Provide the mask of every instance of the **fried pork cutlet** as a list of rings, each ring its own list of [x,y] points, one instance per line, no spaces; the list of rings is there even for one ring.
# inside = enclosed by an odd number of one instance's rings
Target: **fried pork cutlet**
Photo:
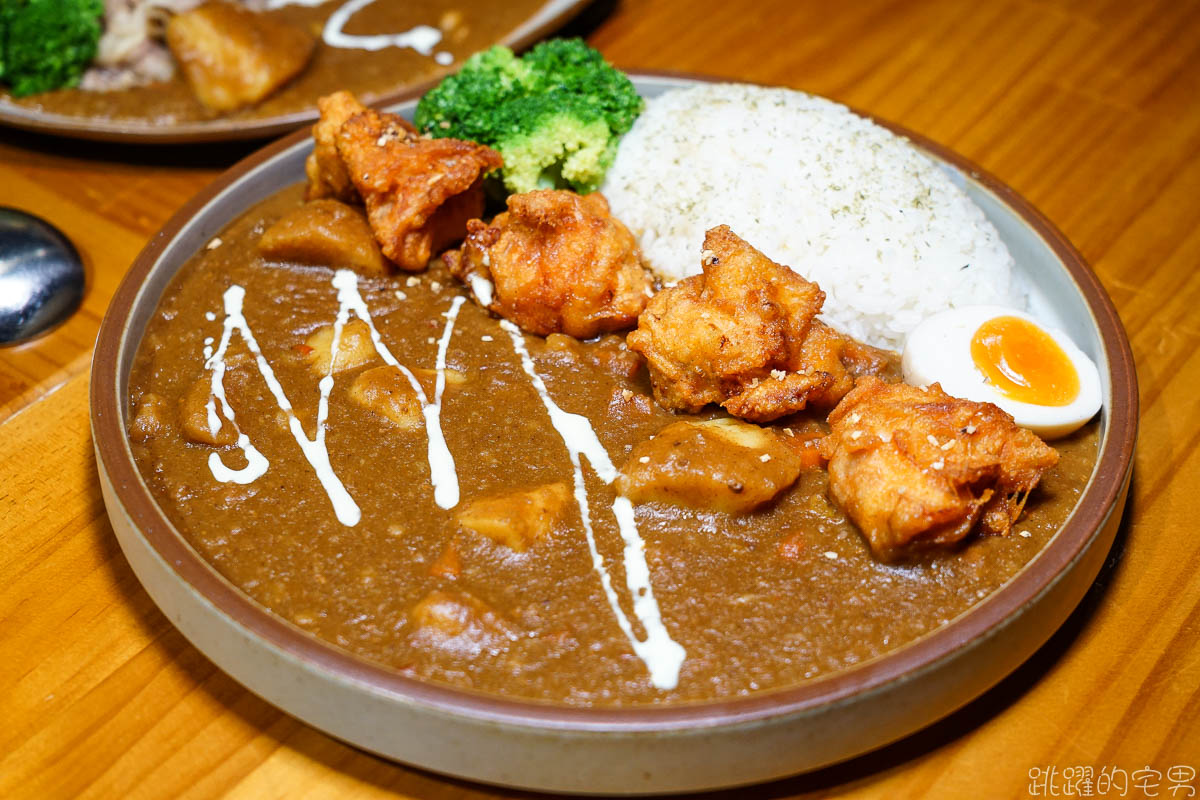
[[[994,405],[950,397],[936,384],[924,388],[888,383],[871,376],[861,378],[828,417],[832,432],[820,442],[821,453],[828,461],[830,495],[860,529],[877,557],[891,561],[962,540],[974,528],[989,534],[1005,534],[1021,514],[1027,494],[1037,485],[1043,473],[1058,462],[1058,454],[1034,434],[1015,425],[1010,415]]]
[[[471,287],[479,303],[531,333],[546,335],[561,332],[580,339],[632,326],[646,304],[650,288],[635,241],[629,230],[610,214],[608,203],[599,192],[583,196],[564,190],[539,190],[508,197],[508,211],[497,215],[490,225],[474,219],[469,224],[469,233],[460,251],[448,251],[444,257],[449,270]]]
[[[852,388],[855,375],[880,371],[890,363],[887,354],[849,339],[814,319],[826,297],[817,284],[770,260],[723,225],[707,231],[702,256],[703,275],[689,277],[652,298],[627,340],[629,347],[647,357],[655,397],[663,407],[695,413],[709,403],[719,404],[733,415],[756,422],[770,421],[810,407],[831,408]]]

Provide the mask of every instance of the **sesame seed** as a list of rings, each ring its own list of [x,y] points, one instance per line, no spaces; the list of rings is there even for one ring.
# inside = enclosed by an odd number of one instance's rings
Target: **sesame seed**
[[[856,440],[860,438],[863,432],[859,430],[854,430],[849,435],[850,440]]]
[[[481,341],[486,342],[490,342],[494,341],[493,337],[490,335],[486,335],[486,334],[481,336]]]
[[[394,293],[397,299],[402,300],[407,300],[407,294],[401,290],[397,289]]]
[[[1026,530],[1022,530],[1017,533],[1023,538],[1031,538],[1031,533]]]
[[[786,371],[776,369],[771,371],[771,377],[777,380],[783,380],[786,376]]]
[[[765,453],[760,455],[759,460],[764,463],[769,462],[772,458],[770,454]]]
[[[409,276],[405,283],[407,287],[411,288],[420,285],[420,279],[415,276]]]
[[[931,434],[926,437],[928,442],[935,447],[939,447],[940,444],[937,438]]]
[[[890,443],[892,440],[892,432],[881,432],[878,436],[881,441],[885,443]]]
[[[650,457],[648,456],[643,456],[638,459],[639,463],[645,464],[650,462]]]
[[[827,551],[822,554],[828,559],[833,560],[837,560],[839,556],[837,552],[831,551]]]
[[[975,433],[977,429],[973,424],[968,424],[964,429],[967,434],[970,435]]]
[[[215,237],[206,245],[206,249],[211,250],[215,249],[223,244],[223,240],[219,237]]]
[[[621,392],[622,398],[628,401],[633,398],[634,394],[631,390],[627,389],[622,389]]]
[[[956,446],[957,440],[951,439],[945,443],[941,445],[941,450],[946,451],[951,449]]]
[[[938,461],[932,463],[931,468],[935,470],[942,470],[945,465],[943,460],[939,459]]]
[[[433,337],[428,337],[427,339],[427,343],[431,344],[435,343],[436,339]]]
[[[847,422],[851,424],[855,424],[860,421],[861,417],[858,412],[854,412],[847,417]]]
[[[430,289],[434,292],[440,292],[442,288],[442,284],[437,281],[432,281],[430,284]]]

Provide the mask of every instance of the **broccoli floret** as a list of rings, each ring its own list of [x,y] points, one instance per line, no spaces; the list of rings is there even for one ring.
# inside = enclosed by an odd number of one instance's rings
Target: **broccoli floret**
[[[4,0],[0,5],[0,83],[8,84],[14,96],[22,96],[77,85],[83,73],[95,57],[102,30],[101,22],[104,12],[103,0]]]
[[[592,191],[600,184],[615,154],[619,138],[629,130],[644,104],[630,80],[579,39],[544,41],[519,60],[509,49],[499,45],[470,57],[458,74],[449,76],[420,100],[414,117],[418,129],[433,136],[466,139],[488,145],[500,152],[506,162],[500,174],[508,191],[520,193],[539,188],[571,188],[582,193]]]

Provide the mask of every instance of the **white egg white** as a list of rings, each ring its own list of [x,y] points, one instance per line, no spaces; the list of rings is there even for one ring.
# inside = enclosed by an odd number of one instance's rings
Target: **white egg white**
[[[1016,423],[1047,439],[1059,438],[1076,430],[1091,419],[1100,408],[1102,400],[1099,373],[1094,363],[1062,331],[1044,326],[1027,313],[1002,306],[967,306],[945,311],[927,318],[908,335],[902,357],[902,368],[905,381],[914,385],[940,384],[944,391],[953,396],[995,404],[1013,416]],[[1069,405],[1049,406],[1026,403],[1010,399],[989,383],[972,359],[970,345],[976,330],[987,320],[1002,316],[1015,316],[1029,321],[1051,336],[1072,362],[1079,379],[1079,394]]]

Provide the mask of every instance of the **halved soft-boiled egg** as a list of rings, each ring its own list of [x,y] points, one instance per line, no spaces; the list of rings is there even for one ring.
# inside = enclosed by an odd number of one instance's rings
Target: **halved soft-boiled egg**
[[[1100,379],[1096,365],[1061,331],[1043,326],[1027,313],[1000,306],[968,306],[941,312],[926,319],[908,335],[901,362],[905,381],[918,386],[937,382],[949,395],[997,405],[1013,416],[1016,423],[1048,439],[1066,436],[1090,420],[1101,407]]]

